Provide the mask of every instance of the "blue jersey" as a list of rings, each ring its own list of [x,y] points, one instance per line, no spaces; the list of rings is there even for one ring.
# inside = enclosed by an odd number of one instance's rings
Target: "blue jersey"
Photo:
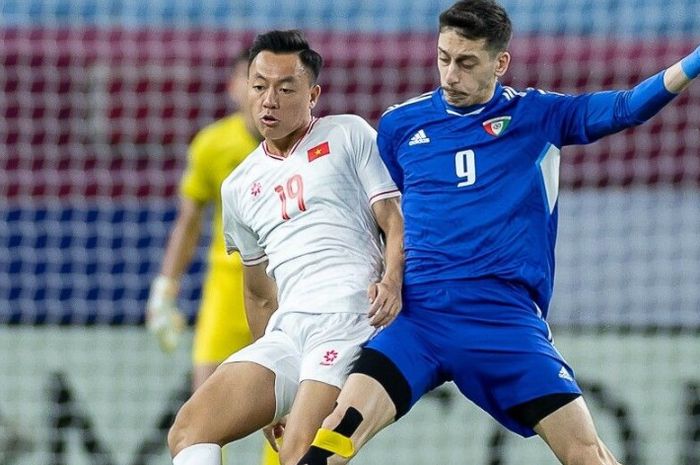
[[[394,180],[403,194],[402,205],[405,221],[405,285],[467,279],[496,278],[524,286],[545,316],[552,292],[554,273],[554,252],[557,229],[557,204],[560,150],[564,145],[588,143],[602,136],[639,123],[656,113],[636,104],[638,100],[648,101],[645,88],[571,96],[530,89],[522,92],[497,84],[493,98],[487,104],[463,109],[450,106],[444,101],[441,88],[387,109],[379,122],[378,141],[380,153]],[[663,98],[652,110],[657,110],[673,95],[657,91]],[[660,77],[649,80],[657,90]]]

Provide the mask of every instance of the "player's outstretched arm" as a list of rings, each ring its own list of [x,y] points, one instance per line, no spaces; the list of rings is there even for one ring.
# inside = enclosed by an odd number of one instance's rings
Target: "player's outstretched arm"
[[[677,63],[668,68],[664,75],[664,85],[668,91],[677,94],[684,90],[690,83],[694,79],[700,75],[700,46],[689,55]]]
[[[267,261],[257,264],[248,266],[244,266],[243,276],[244,280],[244,294],[246,317],[254,340],[259,339],[263,335],[270,317],[278,307],[277,296],[277,289],[275,281],[266,274]]]
[[[585,121],[587,131],[590,141],[645,122],[657,113],[691,83],[700,73],[700,47],[686,57],[668,68],[643,81],[631,89],[623,91],[596,92],[592,94],[587,106]]]
[[[403,237],[403,219],[400,207],[400,202],[398,196],[386,199],[379,200],[372,204],[372,211],[379,227],[383,233],[385,242],[384,263],[384,271],[381,281],[370,285],[368,291],[368,295],[370,302],[370,308],[368,314],[371,324],[376,327],[386,326],[394,320],[401,309],[401,294],[403,279],[404,256]]]
[[[200,236],[203,210],[203,205],[187,198],[182,197],[176,220],[167,244],[159,276],[154,281],[151,286],[146,308],[146,315],[147,327],[158,339],[161,349],[167,352],[171,352],[176,348],[185,325],[184,318],[177,308],[177,296],[179,292],[180,278],[191,262]]]

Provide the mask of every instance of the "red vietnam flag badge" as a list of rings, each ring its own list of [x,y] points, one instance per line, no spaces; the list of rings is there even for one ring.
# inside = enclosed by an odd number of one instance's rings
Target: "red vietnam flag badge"
[[[307,151],[308,161],[311,162],[317,159],[330,153],[329,143],[326,141],[312,148]]]

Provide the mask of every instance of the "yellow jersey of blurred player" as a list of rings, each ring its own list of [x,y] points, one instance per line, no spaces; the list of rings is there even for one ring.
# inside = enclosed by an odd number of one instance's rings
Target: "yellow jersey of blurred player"
[[[238,112],[215,122],[201,130],[195,137],[191,145],[187,167],[180,182],[180,203],[177,218],[166,247],[160,274],[152,284],[147,307],[147,326],[157,337],[162,349],[167,352],[173,352],[185,327],[184,318],[177,308],[177,301],[180,279],[190,264],[199,240],[203,215],[208,206],[213,206],[211,241],[208,256],[209,269],[203,287],[202,297],[196,321],[193,345],[193,391],[203,383],[223,360],[252,341],[244,310],[242,267],[239,256],[227,255],[223,238],[220,189],[223,181],[244,158],[258,146],[260,137],[252,120],[241,107],[248,92],[246,86],[248,54],[243,52],[237,59],[228,86],[229,96],[239,108]],[[274,465],[279,463],[276,453],[266,444],[262,464]]]

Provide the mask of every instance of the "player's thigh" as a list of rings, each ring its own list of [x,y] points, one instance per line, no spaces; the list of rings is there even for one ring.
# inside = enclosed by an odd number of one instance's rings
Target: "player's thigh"
[[[262,365],[251,362],[234,362],[220,366],[216,371],[192,396],[183,406],[178,413],[169,440],[174,453],[185,446],[205,442],[222,444],[244,437],[269,423],[273,418],[275,410],[274,373]]]
[[[217,370],[218,371],[230,363],[241,362],[252,362],[264,367],[274,374],[272,385],[275,404],[272,420],[278,420],[289,413],[297,393],[299,383],[301,356],[296,343],[291,336],[275,326],[273,321],[272,329],[254,343],[238,351],[225,360]]]
[[[314,380],[304,380],[300,384],[286,424],[284,439],[280,452],[280,459],[283,464],[290,463],[296,464],[311,444],[317,431],[320,427],[323,421],[332,411],[340,391],[338,387]]]
[[[214,364],[220,363],[234,352],[248,345],[252,340],[245,315],[243,298],[242,277],[236,269],[223,268],[213,265],[205,280],[202,297],[195,327],[193,346],[193,361],[195,365]]]
[[[414,308],[410,302],[404,301],[404,308],[395,321],[367,343],[361,356],[351,373],[361,373],[373,378],[381,384],[392,400],[396,409],[396,420],[407,413],[424,394],[446,381],[439,362],[435,355],[435,347],[429,342],[437,340],[430,325],[422,324],[420,317],[420,308]]]
[[[599,437],[589,410],[583,398],[579,397],[554,411],[541,420],[534,428],[537,433],[549,446],[560,461],[565,464],[576,463],[596,463],[613,464],[617,463],[612,454],[602,442]]]

